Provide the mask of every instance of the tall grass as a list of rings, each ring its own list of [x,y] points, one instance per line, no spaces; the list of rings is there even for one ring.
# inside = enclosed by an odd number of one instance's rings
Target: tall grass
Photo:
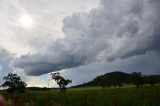
[[[35,92],[21,93],[10,94],[3,92],[4,93],[0,93],[5,96],[8,101],[12,102],[12,103],[8,105],[13,106],[160,106],[160,87],[146,87],[144,88],[123,88],[111,89],[105,88],[107,89],[93,88],[83,88],[67,89],[69,90],[65,93],[61,93],[57,91],[53,90],[47,91],[39,91]]]

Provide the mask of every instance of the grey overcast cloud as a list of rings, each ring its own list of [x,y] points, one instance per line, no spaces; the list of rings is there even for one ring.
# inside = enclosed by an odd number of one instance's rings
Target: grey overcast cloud
[[[0,38],[0,65],[1,77],[9,72],[15,72],[19,74],[27,81],[29,86],[35,85],[36,86],[47,86],[46,84],[49,72],[60,71],[65,77],[73,80],[73,85],[89,81],[98,75],[113,71],[120,71],[127,72],[140,71],[145,74],[160,74],[160,23],[159,19],[160,15],[160,0],[66,0],[0,0],[0,27],[1,31]],[[41,82],[41,84],[37,84],[37,82]]]

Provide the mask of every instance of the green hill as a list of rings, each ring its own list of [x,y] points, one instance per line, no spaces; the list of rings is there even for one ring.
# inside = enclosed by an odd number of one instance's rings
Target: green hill
[[[127,83],[125,84],[129,84],[133,83],[133,80],[131,74],[118,71],[114,71],[116,72],[112,72],[104,74],[105,75],[98,76],[91,81],[87,83],[82,84],[75,87],[93,86],[109,86],[107,87],[114,86],[118,86],[116,85],[121,86],[123,85],[121,84]],[[160,83],[160,75],[151,75],[149,76],[145,76],[144,79],[144,83],[152,83],[152,82],[156,83]]]

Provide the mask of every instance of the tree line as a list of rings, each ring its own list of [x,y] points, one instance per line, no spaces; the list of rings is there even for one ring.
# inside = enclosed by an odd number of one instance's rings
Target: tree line
[[[106,86],[110,88],[112,86],[116,88],[117,87],[122,87],[124,83],[128,83],[126,84],[132,83],[136,85],[137,87],[141,87],[146,83],[152,85],[150,86],[154,86],[156,83],[160,83],[160,75],[157,75],[157,77],[154,75],[147,76],[142,74],[141,72],[134,72],[130,74],[125,73],[121,72],[113,72],[100,76],[96,77],[93,81],[86,83],[83,84],[76,87],[93,86],[102,86],[104,89]],[[16,91],[23,92],[25,92],[27,84],[23,81],[21,79],[17,74],[9,73],[8,75],[3,77],[3,78],[5,81],[0,87],[4,87],[9,88],[6,90],[10,93],[12,93]],[[60,73],[56,73],[52,74],[52,79],[54,79],[60,87],[61,91],[65,89],[67,84],[71,83],[71,80],[65,80],[61,75],[60,77]]]

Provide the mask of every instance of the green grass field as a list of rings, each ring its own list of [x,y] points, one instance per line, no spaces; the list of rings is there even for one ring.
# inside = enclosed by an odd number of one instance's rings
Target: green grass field
[[[110,89],[108,88],[103,89],[100,87],[92,87],[88,88],[71,88],[67,90],[68,91],[64,93],[60,93],[59,90],[41,91],[32,91],[25,93],[20,93],[10,94],[3,92],[0,93],[5,96],[11,106],[156,106],[160,106],[160,87],[154,87],[134,88],[115,88],[117,89],[111,88]],[[13,98],[12,103],[12,105],[11,104],[11,98]]]

